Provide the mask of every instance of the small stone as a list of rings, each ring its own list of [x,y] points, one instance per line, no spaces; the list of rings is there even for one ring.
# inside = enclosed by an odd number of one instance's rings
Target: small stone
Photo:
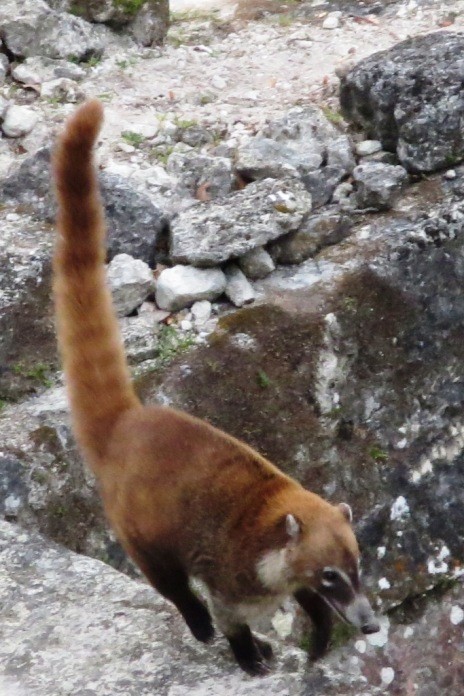
[[[453,169],[449,169],[451,170],[447,170],[444,175],[447,180],[453,180],[457,178],[457,172]]]
[[[391,684],[394,680],[395,674],[394,670],[390,667],[386,667],[382,668],[380,673],[382,684],[387,685]]]
[[[340,25],[340,20],[341,12],[336,11],[334,12],[330,12],[324,20],[322,24],[322,28],[325,29],[332,30],[338,28]]]
[[[450,620],[453,625],[457,625],[461,624],[464,620],[464,612],[462,608],[460,606],[454,605],[451,609],[450,616]]]
[[[185,319],[180,322],[180,328],[184,331],[191,331],[193,327],[192,321]]]
[[[234,264],[231,264],[225,268],[225,275],[227,280],[227,284],[225,290],[225,294],[236,307],[241,307],[254,301],[255,297],[255,292],[252,286],[238,266]]]
[[[11,74],[14,80],[25,84],[29,84],[40,85],[43,81],[41,77],[35,69],[31,66],[26,63],[21,63],[12,68]]]
[[[41,91],[41,96],[45,98],[56,100],[61,102],[76,103],[84,99],[85,95],[81,88],[72,80],[65,77],[47,81],[43,83]]]
[[[225,79],[218,75],[214,75],[211,80],[211,86],[215,88],[220,90],[224,89],[227,85],[227,81]]]
[[[136,134],[147,140],[154,138],[157,134],[159,130],[159,122],[154,121],[150,123],[132,123],[128,125],[124,130],[125,131]]]
[[[382,149],[382,145],[380,141],[376,140],[364,140],[364,141],[357,143],[355,149],[357,155],[361,157],[368,156],[378,152]]]
[[[353,171],[353,178],[356,184],[356,201],[359,208],[373,208],[379,210],[391,208],[407,181],[408,175],[406,171],[403,167],[375,162],[366,162],[357,166]]]
[[[107,269],[107,277],[118,316],[127,316],[143,303],[150,294],[154,291],[155,287],[153,272],[145,262],[139,259],[135,259],[127,254],[118,254],[112,260]]]
[[[241,269],[246,276],[251,279],[260,279],[265,277],[275,270],[275,264],[270,254],[262,247],[260,247],[251,250],[237,260]]]
[[[9,62],[7,56],[1,53],[0,54],[0,82],[4,80],[8,72],[9,66]]]
[[[348,182],[342,182],[336,187],[332,196],[332,201],[335,203],[341,203],[342,201],[346,201],[351,194],[353,192],[354,188],[352,184]]]
[[[191,308],[191,312],[195,326],[198,328],[207,323],[211,316],[212,311],[212,307],[211,302],[205,300],[194,303]]]
[[[2,126],[3,133],[8,137],[12,138],[16,138],[24,136],[31,132],[35,126],[38,120],[38,115],[31,109],[25,106],[12,105],[7,108]]]
[[[191,306],[195,301],[206,300],[215,300],[224,292],[226,285],[226,278],[222,270],[216,268],[206,269],[199,269],[191,266],[177,265],[162,271],[158,278],[155,297],[159,308],[174,311]]]

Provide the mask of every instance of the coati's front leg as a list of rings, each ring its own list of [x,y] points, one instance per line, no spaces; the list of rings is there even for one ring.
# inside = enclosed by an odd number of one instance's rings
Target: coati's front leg
[[[309,616],[313,624],[312,639],[312,645],[310,655],[311,659],[316,660],[323,656],[327,650],[331,637],[333,621],[333,612],[324,600],[316,593],[306,589],[303,589],[296,592],[294,596],[298,603]]]
[[[190,588],[188,576],[177,559],[171,553],[157,549],[151,549],[147,553],[138,549],[136,553],[132,554],[137,563],[147,578],[160,594],[173,603],[180,612],[194,637],[201,642],[208,642],[214,637],[214,631],[211,616],[206,606],[194,593]]]
[[[273,657],[273,653],[272,646],[267,642],[259,638],[253,634],[249,626],[240,619],[236,614],[233,608],[226,605],[216,599],[211,599],[212,605],[213,613],[219,627],[222,631],[228,641],[239,666],[247,673],[254,676],[262,676],[268,674],[271,669],[270,662]]]

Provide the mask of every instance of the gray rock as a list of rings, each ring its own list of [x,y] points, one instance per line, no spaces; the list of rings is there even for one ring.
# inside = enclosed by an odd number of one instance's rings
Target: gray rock
[[[4,81],[9,69],[9,62],[7,56],[2,53],[0,53],[0,82]]]
[[[409,170],[424,172],[443,168],[460,161],[464,156],[464,142],[461,118],[464,107],[462,84],[464,38],[461,33],[436,32],[427,35],[410,38],[388,50],[377,53],[362,61],[341,79],[341,105],[345,118],[363,127],[369,137],[379,139],[385,149],[396,152],[401,163]]]
[[[382,143],[378,140],[364,140],[356,144],[355,151],[358,156],[363,157],[371,155],[378,152],[382,149]]]
[[[219,269],[200,269],[189,266],[177,265],[171,268],[163,270],[157,280],[155,297],[158,308],[174,311],[187,307],[200,300],[215,300],[224,292],[226,285],[226,279],[224,273]]]
[[[163,214],[147,194],[138,192],[125,178],[118,175],[101,172],[99,176],[108,227],[107,245],[109,261],[118,253],[127,253],[146,262],[151,268],[156,264],[158,244],[162,247],[164,238],[167,234],[167,221]],[[53,222],[56,214],[56,206],[50,182],[50,147],[45,147],[38,150],[34,155],[23,160],[17,169],[12,172],[0,185],[0,198],[12,204],[19,203],[27,206],[40,218]]]
[[[127,254],[118,254],[112,260],[107,269],[107,276],[112,295],[113,300],[118,316],[126,316],[130,314],[138,307],[154,292],[155,284],[153,272],[147,264],[139,259],[135,259]]]
[[[2,38],[7,48],[14,56],[19,58],[37,55],[47,56],[53,58],[68,58],[72,55],[78,60],[86,60],[93,56],[101,56],[104,48],[104,33],[102,29],[94,27],[79,17],[72,15],[52,10],[43,0],[23,0],[19,4],[14,0],[3,0],[0,9],[0,25],[2,29]]]
[[[207,299],[202,301],[198,301],[193,304],[191,308],[191,312],[194,323],[196,328],[200,328],[206,324],[209,320],[211,316],[212,311],[212,307],[211,303]]]
[[[62,77],[42,83],[41,96],[46,99],[50,99],[62,103],[76,103],[82,101],[85,97],[85,93],[74,80]]]
[[[378,210],[388,209],[393,206],[401,191],[407,182],[408,178],[408,174],[403,167],[375,162],[365,162],[356,167],[353,171],[353,177],[356,187],[356,203],[359,208],[374,208]]]
[[[193,197],[205,196],[204,200],[220,198],[229,194],[232,190],[234,180],[231,159],[222,157],[213,157],[193,151],[191,152],[175,152],[170,155],[167,165],[167,172],[177,178],[178,184],[175,190],[178,196],[187,194]]]
[[[245,177],[253,180],[266,177],[281,177],[286,175],[301,176],[308,190],[312,194],[314,208],[328,201],[335,186],[346,174],[350,173],[355,165],[351,144],[347,136],[343,134],[326,118],[321,110],[314,107],[292,109],[282,120],[265,126],[261,135],[251,139],[238,149],[237,171]]]
[[[38,114],[29,107],[12,104],[7,108],[3,118],[2,129],[3,132],[7,137],[14,138],[22,137],[31,132],[37,123],[38,119]]]
[[[169,0],[147,0],[141,7],[132,21],[129,26],[129,33],[139,45],[147,47],[155,46],[163,43],[169,26]]]
[[[85,69],[80,66],[66,60],[54,59],[42,56],[32,56],[17,64],[12,71],[12,77],[17,81],[24,83],[43,84],[41,83],[62,77],[77,81],[83,79],[87,74]]]
[[[246,252],[299,227],[303,218],[311,209],[311,198],[301,182],[296,179],[277,181],[272,178],[255,182],[221,202],[195,206],[181,213],[171,224],[171,233],[170,256],[175,263],[189,263],[200,267],[217,265],[231,258],[243,256]]]
[[[256,294],[252,286],[244,274],[236,264],[229,264],[224,270],[227,282],[225,290],[225,294],[236,307],[241,307],[254,301]]]
[[[322,213],[309,216],[303,223],[299,230],[279,239],[271,245],[270,252],[275,261],[282,264],[298,264],[317,253],[322,248],[339,242],[349,235],[352,223],[348,216],[328,210]]]
[[[275,269],[275,264],[270,254],[263,247],[258,247],[251,250],[238,259],[239,266],[246,276],[251,279],[257,279],[264,278]]]
[[[346,201],[352,193],[354,189],[353,185],[349,182],[342,182],[336,187],[333,193],[332,200],[333,203],[340,203]]]

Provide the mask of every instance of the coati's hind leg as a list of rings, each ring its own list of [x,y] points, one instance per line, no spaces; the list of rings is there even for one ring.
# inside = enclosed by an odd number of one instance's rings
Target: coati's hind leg
[[[213,638],[214,632],[211,616],[206,606],[194,593],[190,588],[188,576],[179,562],[172,553],[160,550],[151,549],[148,553],[139,549],[135,555],[135,559],[146,577],[159,593],[174,604],[183,617],[194,637],[201,642],[207,642]]]
[[[309,616],[313,624],[312,641],[312,645],[310,655],[311,659],[316,660],[323,656],[327,650],[330,641],[332,630],[332,622],[333,612],[324,600],[317,594],[307,589],[303,589],[296,592],[294,596],[297,601],[303,609]]]

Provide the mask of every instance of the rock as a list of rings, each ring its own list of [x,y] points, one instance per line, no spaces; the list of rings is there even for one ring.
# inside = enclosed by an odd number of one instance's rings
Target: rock
[[[147,47],[155,46],[163,43],[169,26],[169,0],[149,0],[143,4],[135,17],[129,26],[129,33],[139,45]]]
[[[224,292],[226,285],[226,279],[224,273],[219,269],[200,269],[188,266],[177,265],[162,271],[158,278],[156,288],[156,302],[159,308],[174,311],[187,307],[200,300],[215,300]]]
[[[71,55],[81,62],[94,56],[99,57],[103,54],[105,32],[100,28],[94,27],[79,17],[53,10],[42,0],[22,0],[21,4],[14,0],[3,0],[0,9],[0,25],[2,29],[2,37],[7,50],[16,57],[21,58],[38,55],[53,58],[67,58]]]
[[[355,164],[349,139],[331,124],[320,109],[313,107],[292,109],[283,119],[265,127],[261,135],[251,139],[238,149],[236,167],[238,172],[247,179],[253,180],[268,177],[301,176],[308,190],[312,194],[314,208],[328,201],[337,183],[347,174],[351,172]]]
[[[353,177],[356,187],[356,200],[358,208],[373,208],[379,210],[386,209],[392,207],[406,183],[408,179],[408,175],[404,167],[374,162],[365,162],[356,167],[353,171]]]
[[[258,247],[251,250],[238,259],[239,266],[246,276],[253,280],[254,279],[264,278],[275,269],[275,264],[270,254],[263,247]]]
[[[112,260],[107,269],[107,276],[113,299],[118,316],[126,316],[130,314],[139,306],[154,292],[155,284],[153,273],[148,264],[138,259],[135,259],[127,254],[118,254]]]
[[[0,94],[0,119],[3,119],[10,104],[10,102],[2,96]]]
[[[461,56],[464,49],[464,39],[461,33],[437,32],[408,39],[388,50],[377,53],[363,60],[342,78],[340,97],[342,109],[345,118],[364,128],[369,137],[379,139],[385,149],[396,152],[402,165],[412,171],[426,172],[448,167],[464,158],[461,118],[464,102],[461,86],[462,80],[462,63]]]
[[[168,173],[176,177],[178,181],[176,189],[177,195],[185,196],[186,194],[204,201],[223,197],[231,193],[234,180],[231,159],[222,157],[213,157],[192,151],[187,153],[179,152],[172,153],[168,159],[167,168]]]
[[[198,301],[193,304],[191,308],[191,311],[194,322],[196,328],[200,328],[206,324],[209,320],[211,316],[212,311],[212,307],[211,303],[207,299],[202,301]]]
[[[7,137],[14,138],[23,137],[32,131],[38,120],[38,114],[28,107],[26,106],[11,105],[7,108],[2,125],[2,131]]]
[[[341,182],[335,189],[333,193],[332,200],[335,203],[339,203],[347,201],[354,189],[353,185],[349,182]]]
[[[25,214],[21,215],[4,205],[2,209],[2,229],[0,237],[0,333],[0,402],[15,400],[25,394],[41,391],[47,381],[48,369],[56,365],[56,343],[50,296],[51,290],[51,278],[50,257],[54,236],[49,227],[35,221]]]
[[[57,78],[65,78],[77,81],[83,79],[86,75],[86,70],[80,66],[66,60],[54,59],[41,56],[32,56],[17,64],[12,70],[12,77],[17,81],[27,84],[31,84],[39,85],[45,82],[53,80]]]
[[[382,143],[378,140],[364,140],[356,144],[355,149],[356,154],[361,157],[365,157],[373,154],[379,152],[382,148]]]
[[[299,230],[279,239],[270,246],[270,253],[277,263],[286,264],[298,264],[317,253],[322,248],[339,242],[349,235],[353,223],[348,216],[329,210],[322,213],[309,216],[303,223]]]
[[[227,282],[225,290],[225,294],[236,307],[241,307],[254,301],[256,295],[252,286],[244,274],[236,264],[229,264],[224,270]]]
[[[61,103],[76,103],[81,101],[85,98],[85,94],[81,88],[72,80],[62,77],[42,83],[41,96],[44,98],[60,102]]]
[[[277,181],[272,178],[253,183],[219,203],[214,202],[203,206],[195,206],[181,213],[171,223],[170,257],[176,263],[189,263],[200,267],[217,265],[231,258],[243,256],[246,252],[299,227],[303,218],[311,209],[311,198],[300,181],[296,179]]]
[[[323,21],[322,26],[323,29],[327,29],[331,30],[339,28],[340,24],[341,11],[335,11],[333,12],[329,12],[327,16]]]
[[[151,267],[155,266],[159,247],[161,256],[165,237],[167,233],[167,221],[164,215],[147,194],[138,191],[122,176],[101,172],[99,176],[108,227],[107,244],[109,262],[116,254],[126,253],[147,263]],[[50,147],[42,147],[33,155],[23,160],[17,169],[12,172],[0,185],[0,198],[12,204],[19,203],[28,206],[37,216],[54,223],[56,212],[56,205],[50,185]]]

